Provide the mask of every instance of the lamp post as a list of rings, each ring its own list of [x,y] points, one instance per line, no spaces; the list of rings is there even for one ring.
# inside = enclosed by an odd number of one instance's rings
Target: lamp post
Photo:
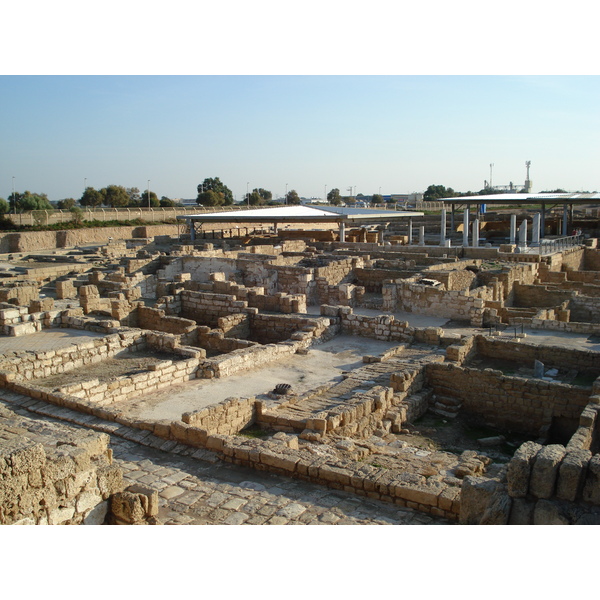
[[[326,193],[327,184],[325,184],[324,189],[324,202],[328,201],[327,200],[327,191]]]
[[[284,204],[287,205],[288,186],[288,183],[286,183],[286,189],[284,199]]]
[[[148,180],[147,190],[148,202],[148,208],[152,207],[151,206],[150,201],[150,180]]]
[[[14,186],[15,181],[15,177],[13,175],[12,180],[12,189],[13,209],[13,213],[16,214],[16,207],[15,188],[15,184]]]
[[[247,182],[247,196],[246,194],[247,200],[247,205],[249,208],[249,182]]]

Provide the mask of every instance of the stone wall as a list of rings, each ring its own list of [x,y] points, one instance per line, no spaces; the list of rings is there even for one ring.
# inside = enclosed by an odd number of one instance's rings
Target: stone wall
[[[597,352],[559,346],[540,345],[506,339],[476,335],[477,354],[481,356],[503,360],[515,361],[521,365],[533,366],[535,360],[540,361],[549,367],[564,368],[571,368],[583,373],[596,374],[600,375],[600,353]]]
[[[570,299],[573,295],[572,290],[561,290],[545,285],[526,285],[515,282],[514,289],[514,306],[519,307],[555,307]]]
[[[190,319],[201,325],[217,327],[219,318],[235,313],[245,312],[249,304],[245,301],[237,301],[232,295],[210,293],[206,292],[195,292],[187,290],[183,290],[180,295],[181,297],[181,315],[183,318]]]
[[[0,302],[4,303],[8,303],[21,306],[28,306],[32,300],[39,300],[39,288],[35,283],[31,282],[21,281],[22,282],[8,283],[4,283],[0,289]]]
[[[145,394],[149,394],[195,378],[200,364],[205,355],[203,351],[185,348],[171,348],[174,360],[164,360],[149,366],[148,371],[116,377],[110,381],[90,380],[84,382],[65,385],[59,388],[58,392],[69,396],[83,399],[90,403],[101,407],[125,401]]]
[[[108,446],[109,438],[108,434],[78,430],[52,423],[41,423],[19,416],[4,408],[0,408],[0,525],[17,524],[85,524],[94,525],[104,523],[109,510],[109,498],[123,489],[122,470],[112,463],[112,453]]]
[[[436,396],[459,399],[462,404],[461,410],[484,418],[487,423],[499,428],[536,436],[552,425],[552,419],[577,420],[590,398],[591,390],[564,384],[503,375],[500,370],[463,368],[452,363],[431,364],[426,367],[427,386],[432,387]]]
[[[566,446],[559,444],[542,445],[532,441],[522,444],[515,453],[503,475],[497,479],[465,477],[461,497],[460,522],[466,524],[553,525],[564,524],[600,524],[600,455],[596,453],[598,446],[598,417],[600,396],[593,396],[581,414],[578,428]]]
[[[70,346],[50,351],[31,353],[21,353],[17,356],[4,358],[0,363],[0,385],[9,382],[25,381],[68,372],[86,365],[96,363],[111,357],[124,350],[133,351],[143,349],[146,345],[146,336],[141,330],[128,330],[124,327],[121,332],[81,343],[76,342]]]
[[[209,434],[219,434],[232,435],[255,423],[256,417],[256,400],[252,398],[238,399],[240,398],[229,398],[212,406],[192,412],[182,414],[182,421],[191,426],[205,430]]]
[[[397,280],[383,285],[382,291],[383,299],[383,310],[389,312],[402,311],[466,321],[470,321],[471,325],[481,327],[483,323],[485,300],[494,300],[493,291],[489,288],[478,288],[468,291],[448,291],[409,280]]]
[[[187,334],[194,330],[197,326],[195,321],[174,316],[166,316],[164,310],[142,306],[138,306],[136,312],[137,322],[137,326],[144,329],[159,331],[172,334],[181,335]]]

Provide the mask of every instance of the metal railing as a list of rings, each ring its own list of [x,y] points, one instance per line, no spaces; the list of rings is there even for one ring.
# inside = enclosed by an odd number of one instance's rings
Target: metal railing
[[[538,248],[539,254],[544,255],[564,250],[572,247],[579,246],[584,244],[584,235],[573,235],[564,237],[552,239],[545,239],[541,240]]]

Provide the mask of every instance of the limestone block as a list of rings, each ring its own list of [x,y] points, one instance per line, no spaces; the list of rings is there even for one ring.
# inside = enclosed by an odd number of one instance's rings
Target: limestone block
[[[533,515],[533,525],[568,525],[569,521],[565,516],[561,515],[559,508],[554,502],[542,499],[536,503]]]
[[[158,515],[159,505],[158,491],[145,485],[137,484],[128,486],[125,491],[146,496],[148,500],[146,508],[146,516],[154,516]]]
[[[538,498],[551,498],[555,492],[558,473],[561,462],[567,452],[564,447],[557,444],[553,444],[542,448],[538,453],[532,468],[529,488],[529,492]]]
[[[110,496],[122,490],[124,486],[123,479],[123,471],[116,465],[111,465],[99,468],[97,472],[98,486],[104,500]]]
[[[70,506],[72,507],[58,508],[49,511],[48,516],[48,524],[53,525],[60,525],[73,518],[75,514],[75,506]]]
[[[475,525],[479,524],[498,486],[498,481],[483,477],[466,476],[463,480],[461,492],[459,522],[468,525]]]
[[[583,486],[588,463],[593,454],[588,450],[574,450],[566,454],[560,466],[559,471],[556,494],[559,499],[566,500],[573,502],[580,496]]]
[[[586,476],[582,498],[585,502],[589,502],[593,504],[600,505],[600,454],[595,454],[590,460],[588,464],[588,470]]]
[[[533,501],[523,498],[513,498],[511,508],[508,524],[511,525],[529,525],[533,523],[533,516],[536,503]]]
[[[84,491],[78,496],[76,503],[76,509],[78,513],[84,513],[91,510],[96,506],[102,503],[103,499],[100,495],[92,491]]]
[[[509,495],[514,498],[523,498],[527,495],[529,488],[529,481],[531,473],[531,469],[536,456],[543,446],[534,442],[526,442],[518,448],[508,466],[507,478]]]
[[[140,523],[144,521],[146,514],[146,510],[142,498],[146,498],[143,495],[129,492],[121,492],[112,496],[110,506],[113,516],[129,524]]]

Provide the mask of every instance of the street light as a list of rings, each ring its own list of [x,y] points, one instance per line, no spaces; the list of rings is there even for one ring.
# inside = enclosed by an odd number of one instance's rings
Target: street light
[[[328,201],[327,200],[327,194],[326,190],[327,188],[327,184],[325,184],[324,189],[324,202]]]
[[[14,181],[15,183],[15,178],[13,175],[12,180],[12,191],[13,209],[14,214],[16,214],[16,203],[15,192],[15,188]]]
[[[147,192],[148,200],[148,208],[152,207],[151,206],[150,201],[150,180],[148,180]]]
[[[288,183],[286,183],[286,188],[284,200],[284,204],[287,205],[288,185]]]

